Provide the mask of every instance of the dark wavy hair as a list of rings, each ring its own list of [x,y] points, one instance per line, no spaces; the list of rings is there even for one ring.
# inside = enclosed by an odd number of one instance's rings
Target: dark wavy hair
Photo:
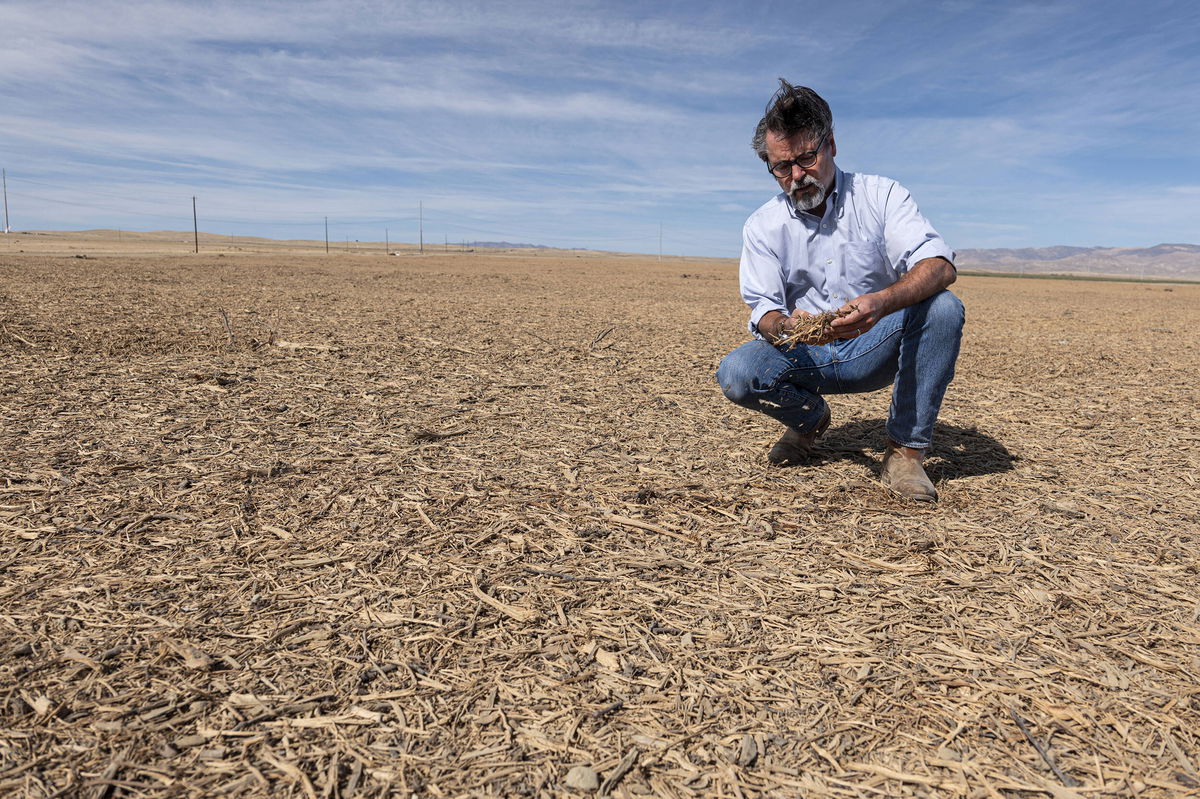
[[[758,124],[752,140],[752,147],[765,163],[768,159],[765,138],[767,130],[786,138],[802,132],[807,134],[815,140],[832,133],[832,114],[826,101],[810,88],[791,84],[786,80],[780,77],[780,87],[772,97],[767,106],[763,117]]]

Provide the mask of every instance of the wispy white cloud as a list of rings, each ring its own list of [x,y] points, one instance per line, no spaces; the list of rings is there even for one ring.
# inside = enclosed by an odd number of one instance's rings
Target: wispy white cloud
[[[651,5],[603,2],[514,2],[501,8],[486,2],[173,2],[162,0],[39,3],[11,0],[0,7],[6,45],[0,55],[0,155],[23,213],[50,228],[78,220],[135,222],[182,197],[200,194],[211,218],[283,232],[330,212],[343,225],[407,219],[418,201],[446,231],[497,230],[544,243],[641,240],[661,221],[683,250],[733,256],[743,217],[773,192],[774,185],[748,148],[749,135],[778,74],[813,85],[834,103],[841,166],[901,178],[956,247],[1056,236],[1075,244],[1122,230],[1119,202],[1105,200],[1105,182],[1119,179],[1155,200],[1138,236],[1176,235],[1196,196],[1176,177],[1197,164],[1200,109],[1191,99],[1200,65],[1186,33],[1200,20],[1190,4],[1159,0],[1133,21],[1116,2],[1074,0],[1000,5],[906,0],[808,8],[769,2],[735,11],[725,4]]]

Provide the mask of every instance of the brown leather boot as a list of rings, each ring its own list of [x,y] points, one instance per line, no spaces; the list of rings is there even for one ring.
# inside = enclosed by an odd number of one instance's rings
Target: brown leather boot
[[[824,415],[812,431],[803,434],[789,426],[768,453],[767,458],[770,463],[777,466],[793,465],[807,459],[811,454],[816,441],[826,430],[829,426],[831,421],[831,410],[827,407]]]
[[[924,502],[937,501],[937,492],[923,469],[924,451],[903,447],[889,440],[882,461],[881,480],[884,485],[907,499]]]

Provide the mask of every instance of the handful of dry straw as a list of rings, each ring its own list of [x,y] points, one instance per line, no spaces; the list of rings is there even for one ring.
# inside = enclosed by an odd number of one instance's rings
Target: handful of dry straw
[[[790,332],[777,338],[774,343],[778,346],[784,346],[791,351],[798,344],[812,345],[821,341],[832,332],[831,325],[834,320],[848,315],[852,312],[858,310],[856,305],[848,305],[845,310],[827,311],[817,315],[799,318],[795,320],[795,324]]]

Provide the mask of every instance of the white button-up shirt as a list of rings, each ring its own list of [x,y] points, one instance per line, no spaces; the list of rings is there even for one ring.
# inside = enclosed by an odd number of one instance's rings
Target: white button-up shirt
[[[823,218],[795,209],[785,192],[777,195],[752,214],[744,226],[740,274],[741,295],[751,310],[748,329],[758,337],[757,324],[763,315],[773,310],[789,314],[797,308],[816,314],[839,307],[860,296],[888,287],[919,260],[940,256],[953,263],[954,254],[922,214],[906,189],[895,181],[884,177],[836,171],[834,187],[827,197]]]

